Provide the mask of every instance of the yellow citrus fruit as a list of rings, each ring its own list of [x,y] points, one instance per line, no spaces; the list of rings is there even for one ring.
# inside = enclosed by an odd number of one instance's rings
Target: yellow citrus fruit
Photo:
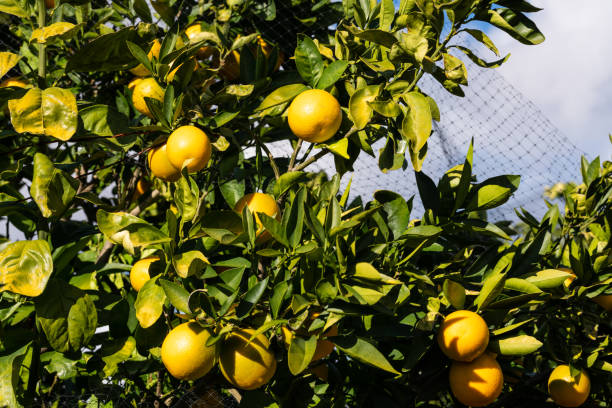
[[[493,402],[501,393],[503,386],[503,374],[501,368],[495,358],[490,353],[485,353],[471,362],[464,362],[454,361],[451,365],[449,375],[449,380],[452,393],[462,404],[474,407],[483,407]]]
[[[252,390],[260,387],[269,382],[274,375],[276,370],[276,361],[274,355],[269,349],[270,345],[268,339],[262,334],[258,335],[247,345],[248,341],[255,331],[254,329],[240,329],[227,336],[221,347],[221,352],[219,362],[219,366],[224,377],[231,383],[238,388],[245,390]]]
[[[274,47],[272,46],[268,43],[260,36],[257,37],[257,42],[261,49],[263,54],[266,58],[267,59],[269,58],[272,52]],[[282,63],[284,59],[284,55],[279,51],[277,59],[274,70],[277,71]]]
[[[205,375],[213,368],[216,358],[216,346],[206,346],[206,342],[211,336],[210,331],[194,322],[188,322],[179,325],[170,331],[165,338],[162,344],[161,353],[162,362],[173,377],[183,380],[195,380]]]
[[[132,199],[132,200],[136,200],[148,191],[150,187],[150,183],[146,180],[140,178],[136,184]]]
[[[17,77],[10,77],[1,82],[0,83],[0,88],[9,87],[13,87],[26,88],[31,86],[19,78]]]
[[[187,126],[182,126],[172,132],[166,143],[168,159],[172,165],[178,169],[187,168],[189,172],[196,172],[202,170],[207,164],[210,159],[211,153],[211,145],[208,137],[204,131],[194,126],[189,125]]]
[[[569,288],[573,282],[577,277],[576,276],[570,268],[560,267],[557,268],[557,270],[563,271],[572,274],[564,280],[563,285],[566,289],[570,289]]]
[[[133,91],[136,86],[143,80],[143,78],[137,77],[133,79],[127,85],[129,89]]]
[[[167,154],[167,148],[166,143],[151,150],[148,155],[148,162],[151,172],[154,176],[166,181],[174,182],[179,179],[181,175],[180,170],[174,167],[169,160]]]
[[[164,91],[156,81],[154,78],[145,78],[138,82],[133,89],[132,100],[134,107],[137,111],[151,118],[153,117],[145,101],[144,97],[155,99],[163,103],[164,95]]]
[[[155,39],[147,55],[148,59],[150,60],[154,57],[159,58],[161,48],[161,44],[159,40]],[[129,70],[134,76],[144,77],[152,74],[143,64],[140,64],[135,67]]]
[[[327,141],[335,135],[341,125],[342,119],[342,114],[339,103],[334,96],[323,90],[313,89],[302,92],[294,99],[288,109],[288,122],[291,129],[295,136],[305,141],[312,143],[321,143]]]
[[[189,40],[190,43],[195,43],[201,41],[203,38],[199,35],[202,31],[201,25],[198,23],[190,26],[185,30],[185,34]],[[198,51],[197,55],[201,58],[206,58],[210,56],[214,53],[215,49],[214,47],[202,46]]]
[[[237,50],[233,50],[226,58],[223,67],[219,70],[219,74],[225,79],[229,81],[237,80],[240,76],[240,54]]]
[[[133,288],[138,292],[150,278],[150,267],[153,262],[159,261],[159,257],[148,257],[150,258],[145,258],[138,261],[133,265],[130,271],[130,282]]]
[[[263,232],[264,228],[257,213],[264,213],[269,216],[278,219],[281,217],[280,210],[276,202],[272,196],[264,193],[251,193],[244,196],[235,204],[234,211],[241,215],[245,206],[247,206],[254,215],[258,227],[257,231],[258,239],[257,241],[261,243],[269,239],[270,235],[267,231]]]
[[[582,371],[577,380],[571,376],[569,365],[558,365],[552,372],[548,381],[548,390],[551,397],[557,404],[563,407],[577,407],[583,404],[589,396],[590,388],[590,380],[586,372]]]
[[[601,295],[594,297],[592,300],[603,308],[608,312],[612,312],[612,295]]]
[[[459,310],[448,315],[442,323],[437,336],[438,344],[445,355],[454,360],[458,361],[469,362],[480,356],[485,350],[489,341],[489,330],[485,321],[477,314],[473,312],[465,310]]]

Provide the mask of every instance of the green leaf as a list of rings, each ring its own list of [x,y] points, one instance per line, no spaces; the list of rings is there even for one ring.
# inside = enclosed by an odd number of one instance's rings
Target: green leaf
[[[43,216],[47,218],[53,216],[61,216],[69,207],[76,194],[79,182],[63,171],[56,168],[48,157],[41,153],[36,153],[34,157],[34,170],[32,182],[30,189],[31,196],[38,206]]]
[[[464,64],[461,60],[456,57],[452,55],[447,53],[443,53],[444,70],[446,78],[458,84],[464,85],[468,85],[467,76],[467,70]]]
[[[311,336],[307,339],[297,336],[293,336],[288,351],[288,364],[290,372],[294,375],[298,375],[307,368],[313,357],[317,347],[317,336]]]
[[[108,377],[116,373],[119,364],[124,362],[131,357],[136,347],[136,340],[131,336],[128,337],[116,339],[102,346],[100,353],[102,360],[105,364],[103,369],[104,375]]]
[[[144,247],[155,244],[169,242],[170,238],[163,232],[142,219],[124,212],[118,212],[110,213],[100,209],[97,212],[97,220],[99,229],[105,236],[109,240],[114,243],[123,245],[126,250],[133,254],[136,247]]]
[[[480,14],[476,16],[477,19],[488,22],[502,30],[521,43],[529,45],[535,45],[544,41],[545,37],[531,20],[521,13],[518,13],[506,8],[487,9],[486,14]]]
[[[10,354],[0,355],[0,406],[5,407],[18,407],[19,405],[16,398],[16,390],[19,380],[19,374],[22,362],[30,346],[30,342]],[[1,6],[0,2],[0,11],[3,11]]]
[[[40,360],[43,364],[48,372],[53,374],[57,374],[58,378],[64,380],[72,378],[77,375],[77,367],[78,360],[73,360],[67,357],[62,353],[54,351],[48,351],[40,355]]]
[[[495,177],[488,179],[474,187],[467,200],[468,204],[464,207],[469,211],[489,209],[497,207],[505,203],[518,188],[521,176],[515,175],[505,175]]]
[[[129,125],[129,121],[127,117],[112,107],[107,105],[93,105],[80,109],[79,115],[83,123],[84,130],[99,136],[112,136],[117,134],[126,133],[130,130]],[[126,139],[134,140],[136,138],[128,137],[118,138],[120,143],[125,143]]]
[[[402,113],[401,109],[397,103],[392,99],[384,101],[372,101],[368,103],[374,111],[385,117],[394,118],[398,116]]]
[[[332,86],[341,78],[349,64],[348,61],[342,60],[336,60],[329,64],[323,71],[320,78],[317,83],[317,88],[321,89],[325,89]]]
[[[144,48],[153,38],[157,29],[154,24],[141,23],[137,26],[127,27],[118,31],[96,37],[94,40],[87,43],[70,56],[66,68],[66,72],[72,71],[81,72],[93,72],[125,70],[134,66],[137,62],[127,45],[128,41]]]
[[[505,273],[498,272],[489,274],[485,279],[483,283],[482,289],[477,297],[474,301],[478,311],[486,309],[487,306],[496,299],[503,289],[506,276]]]
[[[18,133],[30,133],[51,136],[63,141],[69,140],[76,133],[78,122],[78,113],[75,95],[69,90],[55,87],[51,87],[44,90],[37,88],[31,88],[19,99],[12,99],[8,102],[11,118],[11,122]]]
[[[239,319],[246,317],[257,303],[263,294],[266,288],[268,281],[268,277],[265,278],[257,283],[247,291],[243,298],[240,302],[236,309],[236,314]]]
[[[182,222],[189,222],[197,215],[199,202],[199,190],[196,183],[189,177],[181,177],[176,184],[176,189],[174,195],[174,201],[182,218]]]
[[[0,292],[9,291],[26,296],[35,297],[40,295],[45,289],[50,276],[53,270],[53,264],[49,244],[43,240],[33,240],[31,241],[18,241],[7,245],[0,252]]]
[[[532,336],[524,335],[520,335],[514,337],[497,340],[493,340],[490,342],[488,348],[501,355],[527,355],[539,349],[544,344]]]
[[[349,116],[357,130],[363,129],[369,122],[372,116],[373,110],[369,103],[375,100],[380,93],[381,89],[381,85],[369,85],[359,89],[350,97],[349,106]]]
[[[275,198],[279,197],[292,187],[295,184],[305,180],[307,178],[306,173],[301,171],[295,172],[289,172],[282,174],[278,180],[274,183],[273,191]]]
[[[166,295],[164,289],[158,285],[158,276],[149,279],[139,291],[134,305],[136,312],[136,317],[142,328],[146,328],[150,327],[158,320],[162,313],[164,304],[166,300]]]
[[[275,240],[290,249],[290,245],[287,240],[286,233],[283,228],[281,223],[274,218],[269,216],[264,213],[258,213],[261,222],[265,229]]]
[[[419,92],[412,92],[402,95],[402,97],[408,106],[409,110],[404,117],[402,122],[401,133],[404,138],[411,143],[412,148],[417,151],[424,147],[432,131],[432,116],[429,102],[425,96]]]
[[[492,331],[491,334],[493,336],[499,336],[503,334],[505,334],[523,326],[533,321],[535,319],[531,318],[530,319],[517,323]]]
[[[470,29],[466,28],[462,30],[469,34],[475,39],[484,45],[494,53],[499,56],[499,51],[495,45],[485,33],[479,30],[475,29]]]
[[[381,369],[394,374],[400,374],[389,362],[385,357],[375,346],[364,339],[354,336],[337,336],[330,339],[338,348],[350,357],[361,362]]]
[[[236,204],[245,194],[245,185],[244,181],[240,181],[235,179],[232,179],[225,182],[219,184],[219,188],[225,200],[231,208],[234,208]]]
[[[396,238],[400,237],[407,227],[410,220],[410,210],[405,200],[400,196],[383,204],[383,209],[387,215],[387,224],[393,235]],[[378,192],[374,194],[377,198],[379,197]]]
[[[280,281],[273,289],[272,294],[270,297],[270,308],[273,318],[277,318],[283,302],[286,296],[289,292],[289,284],[285,281]]]
[[[333,153],[338,156],[346,159],[350,159],[348,151],[349,146],[349,142],[347,138],[344,138],[330,144],[321,143],[317,144],[316,148],[325,148]]]
[[[191,313],[188,305],[189,296],[189,292],[182,286],[170,281],[163,279],[159,279],[159,282],[165,293],[168,299],[173,306],[180,311],[184,313]]]
[[[302,84],[290,84],[278,88],[265,97],[261,103],[258,107],[254,109],[254,112],[260,112],[290,101],[298,95],[308,89],[308,87]],[[259,116],[264,116],[265,112],[263,112]]]
[[[387,275],[381,273],[375,268],[370,264],[366,262],[360,262],[355,265],[355,269],[354,274],[350,277],[357,280],[359,280],[373,283],[377,283],[389,285],[395,285],[403,283],[398,280]]]
[[[360,31],[355,28],[350,28],[349,26],[349,31],[355,36],[364,40],[369,41],[387,48],[390,48],[399,41],[390,32],[377,29],[371,29]]]
[[[465,304],[466,296],[465,288],[461,284],[451,280],[445,279],[443,286],[443,290],[444,296],[453,307],[457,309],[463,309]]]
[[[295,50],[295,61],[298,72],[304,81],[315,87],[322,75],[324,67],[322,57],[318,48],[314,41],[309,37],[303,34],[299,34],[297,46]]]
[[[206,256],[201,252],[197,250],[194,250],[174,255],[172,262],[176,273],[182,278],[186,278],[193,275],[197,275],[207,267],[210,263]]]
[[[282,225],[289,244],[291,248],[296,248],[301,241],[302,234],[304,223],[304,206],[306,199],[306,188],[301,188],[295,196],[295,197],[291,203],[290,210],[285,211],[282,218]]]
[[[44,293],[36,299],[35,306],[37,318],[49,343],[55,350],[60,352],[77,351],[88,344],[95,332],[97,325],[97,312],[92,298],[83,291],[60,280],[50,280]]]
[[[524,293],[529,294],[538,293],[542,293],[542,290],[537,286],[531,282],[527,280],[518,278],[510,278],[505,281],[504,285],[504,289],[513,290]]]
[[[479,66],[485,68],[496,68],[500,66],[508,60],[511,54],[508,54],[504,57],[500,59],[491,62],[487,62],[483,60],[474,54],[473,51],[465,47],[456,45],[455,48],[459,49],[471,59],[475,63]]]
[[[537,272],[533,275],[526,278],[526,281],[534,285],[540,289],[552,289],[562,285],[567,278],[574,276],[570,273],[565,271],[554,269],[548,269]]]
[[[380,29],[386,31],[390,30],[393,20],[395,16],[395,8],[393,0],[381,0],[380,5],[381,3],[381,10],[379,16],[379,25]]]

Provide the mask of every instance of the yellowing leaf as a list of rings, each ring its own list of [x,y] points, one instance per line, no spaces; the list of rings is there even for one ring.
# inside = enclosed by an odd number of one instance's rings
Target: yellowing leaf
[[[78,186],[78,182],[63,171],[56,168],[48,157],[41,153],[37,153],[34,157],[34,171],[32,183],[30,189],[30,193],[44,217],[59,216],[64,213],[72,201],[76,193]]]
[[[19,55],[9,52],[0,52],[0,78],[2,77],[11,69],[18,63],[21,57]]]
[[[76,131],[78,123],[76,98],[71,91],[55,87],[51,87],[44,90],[37,88],[30,89],[22,98],[10,100],[8,104],[11,116],[11,121],[16,131],[22,133],[44,134],[65,141],[69,140]]]
[[[411,92],[403,95],[403,98],[410,109],[406,114],[402,123],[401,133],[407,140],[411,142],[414,151],[420,151],[426,143],[430,135],[432,128],[432,116],[429,102],[425,96],[418,92]]]
[[[157,284],[158,277],[154,277],[146,282],[144,286],[140,290],[134,305],[136,310],[136,317],[142,327],[145,328],[151,327],[159,318],[161,316],[166,298],[165,292],[162,287]]]
[[[207,265],[211,263],[209,261],[200,251],[194,250],[179,254],[174,256],[173,261],[173,265],[177,273],[180,277],[185,278],[192,275],[197,273],[205,269]]]
[[[50,43],[59,40],[65,40],[70,38],[76,34],[80,26],[67,22],[57,22],[45,27],[36,29],[31,33],[30,42],[35,41],[39,43]]]
[[[102,210],[98,210],[97,215],[98,226],[101,232],[112,242],[122,245],[128,252],[133,253],[135,247],[142,247],[159,243],[167,242],[171,239],[160,230],[143,220],[137,217],[124,212],[118,212],[110,213]]]
[[[350,159],[348,152],[348,141],[347,137],[333,143],[329,144],[320,144],[316,146],[316,148],[325,147],[333,153],[337,155],[346,159]]]
[[[371,86],[366,86],[356,91],[351,97],[349,103],[349,115],[358,130],[363,129],[367,124],[372,116],[373,110],[369,103],[375,100],[375,98],[380,94],[381,86],[377,85],[369,85]]]
[[[31,241],[18,241],[10,244],[0,252],[0,292],[5,291],[9,291],[23,295],[33,297],[40,295],[44,290],[47,284],[49,278],[53,270],[53,264],[48,243],[43,240],[33,240]]]
[[[16,0],[0,0],[0,12],[11,14],[20,17],[29,17],[29,12],[21,6],[27,6],[27,3]]]

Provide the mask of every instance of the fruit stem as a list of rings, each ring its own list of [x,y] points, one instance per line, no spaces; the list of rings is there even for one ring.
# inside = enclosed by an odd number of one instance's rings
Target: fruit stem
[[[38,43],[38,66],[39,86],[46,87],[46,44],[44,43]],[[44,0],[37,0],[38,12],[38,27],[43,30],[46,24],[46,8]]]
[[[293,171],[293,167],[294,167],[297,156],[301,148],[303,141],[304,140],[300,139],[297,142],[289,162],[288,171]]]

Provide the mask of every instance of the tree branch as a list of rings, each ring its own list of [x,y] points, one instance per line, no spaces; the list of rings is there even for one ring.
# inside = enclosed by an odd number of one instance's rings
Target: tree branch
[[[293,171],[293,167],[294,167],[297,156],[300,150],[303,143],[303,139],[299,139],[294,149],[289,163],[288,170],[289,172]]]

